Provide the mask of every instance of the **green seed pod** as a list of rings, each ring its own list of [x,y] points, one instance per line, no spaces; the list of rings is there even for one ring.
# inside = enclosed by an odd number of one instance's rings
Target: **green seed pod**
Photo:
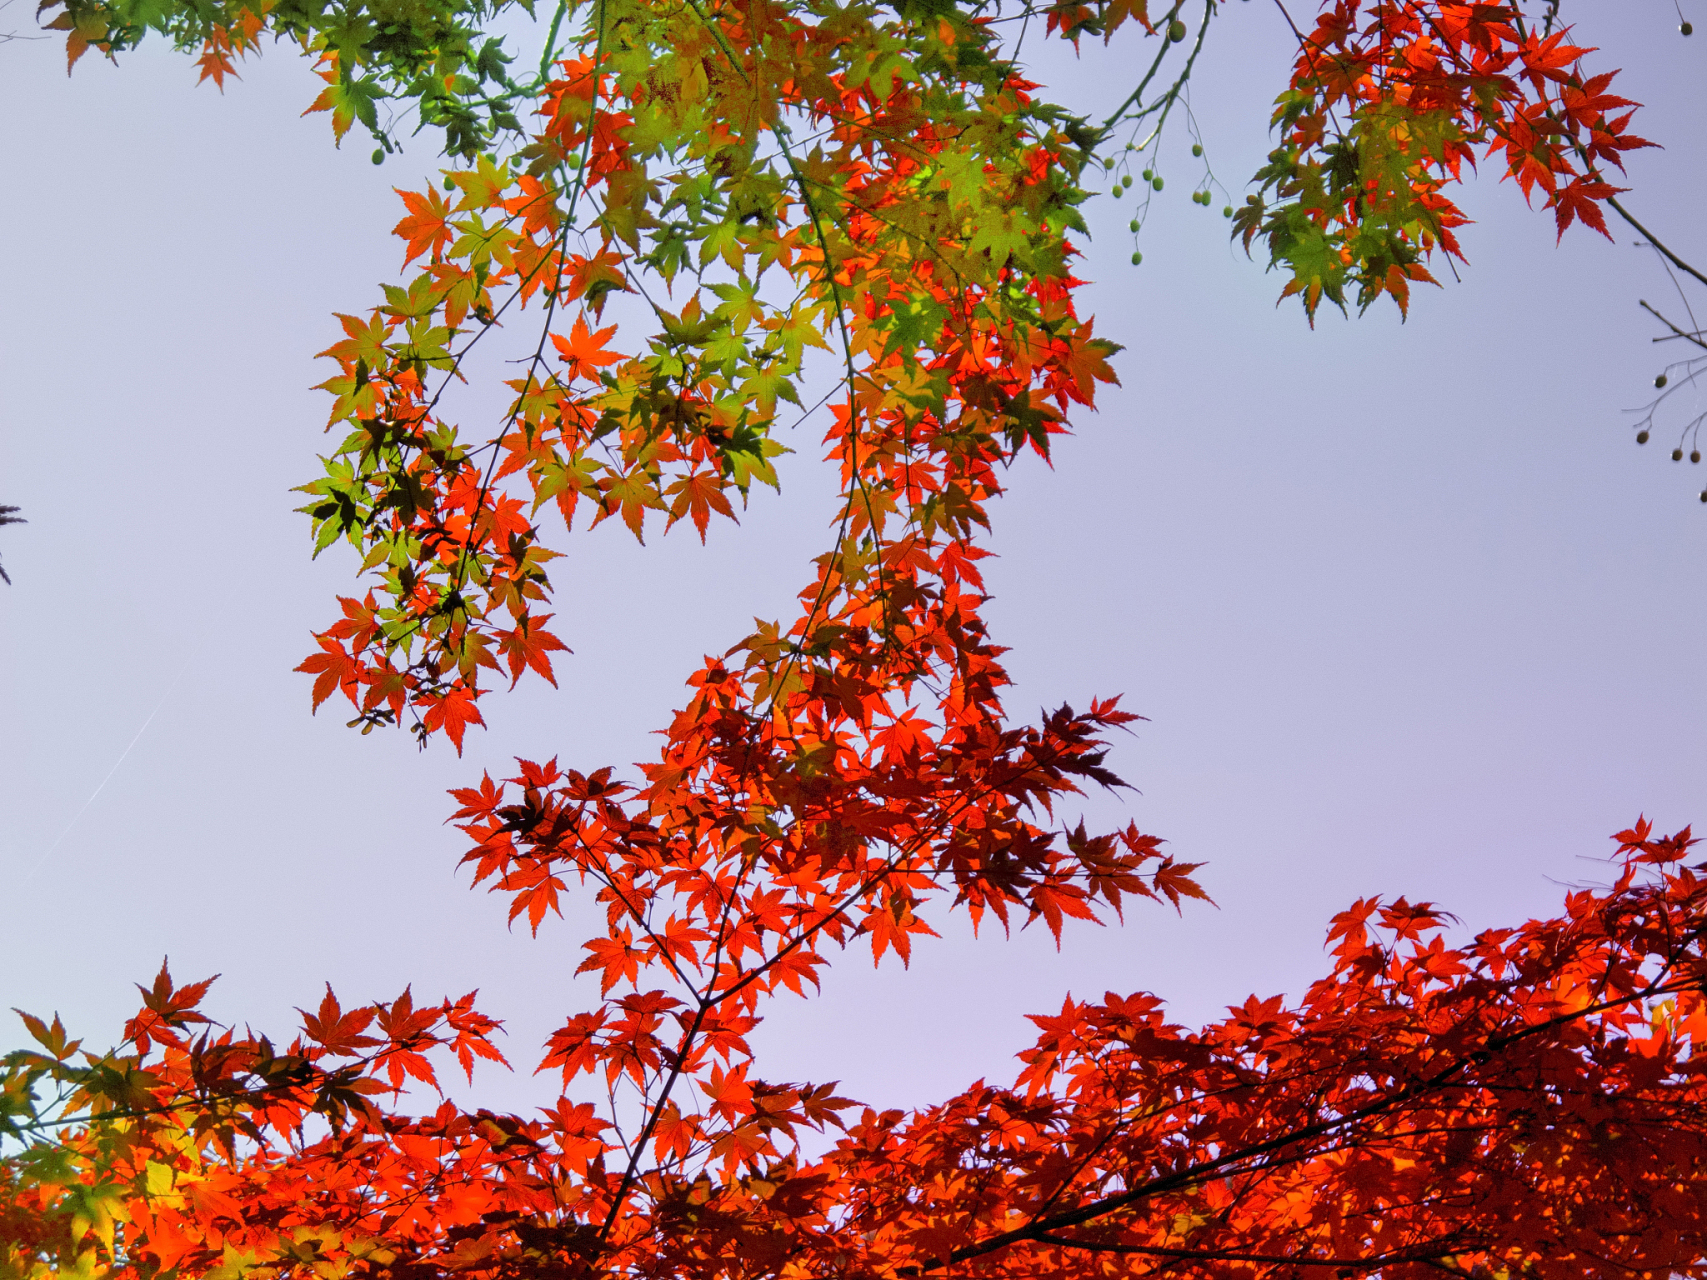
[[[1203,147],[1199,144],[1193,144],[1191,149],[1193,157],[1201,157],[1203,153]]]
[[[383,149],[375,149],[371,158],[373,164],[378,165],[382,164],[384,160],[384,153]]]
[[[1231,219],[1234,214],[1234,210],[1231,205],[1227,205],[1223,209],[1222,213],[1224,218]]]
[[[1147,182],[1151,181],[1155,175],[1152,169],[1147,168],[1143,170],[1141,175],[1143,180]]]
[[[1134,251],[1131,256],[1131,264],[1135,266],[1140,265],[1142,261],[1142,253],[1138,251]]]
[[[1180,42],[1186,39],[1188,33],[1186,25],[1182,20],[1176,18],[1169,24],[1168,33],[1169,39],[1174,42]]]
[[[1129,223],[1129,231],[1135,235],[1140,229],[1140,222],[1135,218]]]
[[[1162,177],[1158,176],[1153,179],[1151,184],[1154,190],[1159,191],[1163,190],[1164,185],[1164,181]]]

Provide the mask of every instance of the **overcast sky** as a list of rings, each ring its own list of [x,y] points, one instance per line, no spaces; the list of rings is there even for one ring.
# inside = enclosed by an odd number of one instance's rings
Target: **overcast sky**
[[[1119,692],[1147,720],[1112,760],[1141,795],[1086,800],[1092,825],[1134,819],[1202,873],[1220,908],[1134,908],[1123,930],[1072,929],[1059,956],[1041,933],[973,943],[961,930],[918,950],[911,973],[848,954],[817,1001],[783,1003],[761,1033],[763,1076],[844,1080],[843,1093],[886,1105],[929,1101],[980,1077],[1011,1079],[1013,1053],[1064,995],[1154,989],[1194,1024],[1252,993],[1299,992],[1322,968],[1326,918],[1364,893],[1438,900],[1473,929],[1554,910],[1565,884],[1603,877],[1608,835],[1644,812],[1667,830],[1707,816],[1703,468],[1667,462],[1675,431],[1638,450],[1626,409],[1646,401],[1666,353],[1637,299],[1678,307],[1651,253],[1574,230],[1556,248],[1550,221],[1489,175],[1469,189],[1464,281],[1418,293],[1407,325],[1384,304],[1357,321],[1273,305],[1281,282],[1226,244],[1226,223],[1190,202],[1192,167],[1180,134],[1134,269],[1125,207],[1096,202],[1083,308],[1119,343],[1121,380],[1046,467],[1018,466],[995,513],[992,626],[1017,680],[1012,714]],[[557,693],[535,681],[486,703],[490,731],[418,754],[407,735],[350,733],[336,707],[310,717],[307,678],[291,672],[350,585],[351,560],[330,552],[314,564],[290,487],[313,476],[327,406],[313,354],[337,337],[332,311],[363,311],[400,264],[393,185],[419,185],[437,166],[425,139],[377,169],[360,143],[333,150],[325,116],[298,117],[319,83],[283,48],[250,65],[222,97],[157,44],[108,65],[91,55],[67,79],[57,41],[0,44],[0,146],[9,178],[0,208],[0,502],[20,505],[31,523],[0,530],[11,589],[0,588],[0,1005],[64,1014],[75,1032],[109,1043],[165,952],[181,980],[222,972],[212,1011],[281,1036],[329,979],[347,1000],[482,992],[482,1007],[510,1022],[512,1060],[529,1067],[542,1036],[598,993],[571,978],[590,912],[530,939],[504,930],[502,902],[468,890],[444,792],[522,755],[588,768],[647,757],[694,661],[787,610],[832,515],[833,483],[806,428],[783,469],[784,496],[758,494],[741,527],[638,549],[616,521],[573,539],[554,572],[567,642]],[[1583,7],[1581,31],[1646,104],[1638,130],[1667,147],[1632,159],[1629,205],[1680,250],[1703,261],[1705,36],[1682,39],[1670,0]],[[1288,40],[1273,6],[1239,4],[1213,29],[1192,99],[1211,162],[1236,203],[1266,150],[1268,106],[1284,80]],[[1085,107],[1124,95],[1126,59],[1094,58],[1081,70],[1052,53],[1034,67]],[[476,1077],[483,1104],[522,1106],[542,1093],[525,1075]]]

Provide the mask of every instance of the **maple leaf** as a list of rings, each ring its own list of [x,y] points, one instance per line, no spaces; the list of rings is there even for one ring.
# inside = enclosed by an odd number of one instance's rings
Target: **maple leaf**
[[[603,492],[595,525],[614,512],[620,511],[622,518],[639,542],[644,543],[644,522],[646,511],[665,508],[654,479],[638,468],[629,472],[607,476],[599,482]]]
[[[446,1022],[456,1033],[450,1045],[470,1082],[472,1078],[473,1059],[478,1057],[504,1065],[509,1065],[503,1054],[490,1040],[492,1033],[501,1029],[502,1024],[475,1009],[474,1004],[478,991],[471,991],[453,1003],[447,999],[441,1012]]]
[[[69,1040],[59,1014],[55,1014],[51,1027],[43,1019],[14,1008],[13,1012],[19,1016],[34,1039],[60,1062],[76,1052],[82,1040]],[[146,1053],[149,1046],[139,1043],[139,1051]]]
[[[310,1039],[334,1055],[351,1056],[364,1049],[375,1047],[382,1043],[378,1038],[363,1034],[376,1017],[373,1008],[363,1008],[345,1012],[328,983],[324,996],[315,1013],[297,1010],[302,1015],[304,1030]]]
[[[336,56],[330,58],[331,65],[317,73],[328,85],[301,114],[305,116],[322,111],[331,111],[335,139],[338,144],[355,122],[359,121],[377,134],[379,130],[377,103],[390,95],[374,77],[370,76],[357,80],[341,73]]]
[[[512,674],[512,689],[519,680],[524,670],[531,667],[556,687],[556,682],[549,655],[551,651],[569,652],[568,646],[544,628],[553,615],[544,614],[536,617],[524,615],[512,629],[499,633],[499,651],[507,658]]]
[[[477,692],[465,686],[458,686],[440,696],[424,701],[424,724],[428,731],[444,730],[461,756],[465,730],[471,724],[485,724],[476,702]]]
[[[1175,863],[1170,857],[1150,873],[1151,882],[1155,889],[1168,898],[1169,902],[1179,910],[1181,898],[1187,897],[1213,903],[1214,902],[1191,875],[1204,865],[1200,863]]]
[[[312,694],[312,706],[315,711],[333,692],[342,690],[354,705],[358,702],[359,666],[342,643],[329,634],[315,636],[322,651],[303,660],[294,670],[314,675],[315,679]]]
[[[594,332],[588,329],[584,316],[577,316],[569,336],[553,333],[551,339],[565,365],[569,377],[597,381],[600,368],[626,359],[619,354],[604,350],[604,346],[616,332],[615,325]]]
[[[666,488],[664,496],[669,498],[669,520],[666,526],[666,531],[685,515],[689,515],[704,544],[706,539],[710,515],[714,510],[735,522],[739,523],[725,492],[725,481],[718,472],[707,470],[698,470],[681,477]]]
[[[1601,181],[1578,177],[1567,184],[1554,195],[1552,202],[1556,215],[1557,233],[1559,240],[1574,220],[1579,219],[1608,239],[1612,239],[1599,203],[1626,190]]]
[[[408,215],[396,224],[393,233],[407,242],[405,265],[422,255],[430,253],[432,263],[440,262],[445,249],[453,240],[453,231],[449,224],[450,207],[436,188],[430,188],[420,193],[393,188],[408,210]]]
[[[200,72],[197,83],[212,79],[222,93],[226,76],[238,78],[230,51],[210,41],[204,44],[203,51],[197,61]]]
[[[596,972],[601,975],[601,995],[607,994],[618,982],[635,982],[642,954],[634,945],[633,932],[626,928],[607,938],[592,938],[583,945],[592,954],[577,968],[576,973]]]
[[[339,313],[338,318],[346,334],[347,338],[320,352],[318,356],[334,358],[349,366],[364,365],[370,370],[388,365],[391,354],[386,344],[390,329],[377,311],[367,322],[353,316]]]
[[[566,279],[563,285],[565,297],[571,300],[585,299],[596,315],[601,313],[607,296],[611,293],[623,291],[628,287],[622,268],[623,257],[602,249],[591,257],[571,253],[566,261]]]
[[[1099,381],[1119,384],[1119,380],[1108,363],[1108,358],[1123,349],[1118,343],[1091,337],[1091,324],[1087,321],[1070,334],[1067,340],[1068,347],[1066,364],[1078,399],[1087,404],[1094,400],[1094,384]]]

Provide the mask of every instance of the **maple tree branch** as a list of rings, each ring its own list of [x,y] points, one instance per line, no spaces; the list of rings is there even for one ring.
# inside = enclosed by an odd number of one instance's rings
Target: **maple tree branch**
[[[550,23],[541,56],[536,84],[541,85],[547,82],[550,64],[554,58],[556,41],[562,20],[566,14],[569,6],[569,0],[559,0]]]
[[[1646,238],[1648,242],[1676,267],[1703,284],[1707,284],[1707,276],[1680,257],[1661,241],[1639,221],[1613,196],[1606,196],[1606,203],[1612,208],[1633,228]]]
[[[1041,1233],[1031,1238],[1038,1242],[1095,1252],[1152,1256],[1189,1260],[1246,1262],[1309,1267],[1332,1267],[1371,1271],[1394,1263],[1420,1262],[1454,1255],[1462,1248],[1445,1249],[1431,1253],[1404,1251],[1362,1258],[1314,1257],[1303,1255],[1277,1255],[1215,1250],[1195,1250],[1162,1246],[1148,1246],[1093,1242],[1058,1236],[1051,1233]]]
[[[1317,65],[1317,54],[1324,52],[1315,43],[1306,38],[1294,21],[1283,0],[1275,0],[1276,5],[1294,36],[1299,49],[1304,52],[1309,61],[1312,74],[1318,77],[1322,74]],[[1343,134],[1344,131],[1330,105],[1328,112],[1336,131]],[[1344,61],[1338,57],[1330,55],[1331,60],[1339,64],[1344,68]]]
[[[1455,1084],[1453,1079],[1473,1066],[1483,1065],[1491,1056],[1533,1036],[1609,1010],[1659,996],[1697,988],[1696,981],[1685,979],[1675,984],[1653,983],[1641,990],[1532,1025],[1510,1035],[1489,1039],[1476,1054],[1459,1059],[1433,1076],[1352,1111],[1192,1165],[1080,1207],[955,1250],[945,1259],[935,1259],[899,1270],[897,1274],[913,1276],[988,1254],[1063,1227],[1079,1226],[1165,1192],[1191,1186],[1216,1173],[1263,1172],[1295,1163],[1304,1157],[1301,1153],[1278,1161],[1264,1161],[1248,1170],[1231,1168],[1365,1121],[1443,1089],[1484,1087],[1474,1084]]]
[[[873,513],[870,491],[858,456],[859,420],[857,405],[857,373],[847,325],[846,308],[816,203],[812,198],[805,177],[790,147],[790,130],[780,118],[773,125],[780,148],[796,184],[811,221],[823,260],[824,275],[836,308],[836,322],[844,358],[847,379],[849,468],[855,484],[866,501],[868,514]],[[882,540],[872,516],[871,530],[875,545],[879,583],[878,596],[883,602],[885,621],[889,619],[890,593],[883,586]],[[809,635],[815,615],[827,598],[830,578],[827,565],[823,583],[801,631],[803,640]],[[708,24],[737,71],[747,78],[719,28],[703,15],[694,0],[688,1]],[[842,513],[837,540],[837,554],[843,552],[854,500],[851,491]],[[797,656],[795,651],[784,664],[781,676],[773,682],[772,707]]]
[[[932,825],[895,850],[874,873],[844,894],[840,902],[809,927],[778,948],[771,958],[755,969],[745,972],[737,982],[720,993],[719,999],[725,999],[759,979],[782,958],[806,943],[838,919],[853,923],[847,916],[849,908],[897,870],[903,860],[917,853],[947,828],[972,805],[988,797],[1005,791],[1034,771],[1044,769],[1066,758],[1068,754],[1064,749],[1047,759],[1035,760],[1020,768],[1000,782],[989,783],[979,790],[962,796],[958,804],[939,812]]]
[[[1674,335],[1707,350],[1707,340],[1704,340],[1700,332],[1688,332],[1681,329],[1644,300],[1639,300],[1639,306],[1646,310],[1672,331]],[[1653,339],[1657,342],[1668,339]]]
[[[580,195],[588,188],[587,176],[598,111],[598,96],[606,21],[604,0],[594,0],[597,16],[594,56],[589,74],[591,79],[586,135],[583,141],[582,163],[576,174],[558,243],[556,275],[545,304],[545,312],[536,349],[528,363],[529,380],[537,374],[550,333],[551,322],[560,299],[567,239],[573,227],[575,209]],[[492,454],[484,475],[457,567],[445,599],[454,599],[459,595],[466,571],[467,558],[479,533],[480,516],[501,456],[500,446],[503,437],[514,424],[517,413],[512,412],[492,445]],[[520,296],[520,285],[515,296]]]
[[[1106,131],[1119,123],[1127,109],[1141,101],[1143,92],[1151,82],[1166,56],[1170,51],[1172,42],[1166,39],[1164,33],[1164,41],[1150,67],[1137,86],[1119,106],[1105,119],[1103,127]],[[1184,0],[1176,0],[1167,16],[1169,20],[1174,19],[1184,4]]]
[[[575,232],[574,213],[580,196],[588,193],[587,175],[597,107],[597,95],[603,36],[603,5],[599,6],[600,21],[591,76],[593,83],[581,160],[570,188],[570,200],[556,244],[556,274],[547,298],[545,315],[535,353],[527,360],[529,388],[538,374],[553,315],[559,302],[568,237]],[[390,646],[419,631],[432,618],[448,611],[468,613],[459,596],[466,572],[468,556],[480,534],[479,521],[508,432],[514,426],[518,411],[512,411],[494,439],[467,451],[469,458],[491,451],[476,501],[476,512],[460,545],[455,572],[444,595],[426,613],[418,614],[404,629],[387,637]],[[457,351],[436,392],[422,404],[422,423],[434,412],[449,385],[460,377],[461,366],[477,344],[495,328],[503,315],[523,298],[529,283],[551,262],[551,255],[544,255],[525,275],[519,276],[508,298]],[[556,373],[547,369],[539,385],[564,387]],[[525,209],[510,214],[503,223],[509,227],[524,217]],[[555,201],[559,192],[543,193],[535,199]],[[428,661],[424,656],[406,668],[414,671]],[[417,731],[425,747],[425,734],[416,715]],[[517,399],[518,406],[525,398],[528,388]],[[365,711],[357,721],[368,717]]]
[[[746,864],[734,890],[725,896],[720,915],[709,976],[703,993],[683,978],[667,950],[659,948],[672,970],[695,997],[697,1006],[693,1022],[684,1032],[673,1055],[670,1071],[656,1099],[646,1102],[646,1121],[631,1146],[625,1169],[598,1235],[601,1241],[607,1238],[638,1175],[639,1162],[644,1158],[645,1148],[663,1114],[675,1086],[682,1077],[705,1019],[714,1007],[726,1004],[732,993],[725,993],[714,1002],[711,996],[723,963],[722,954],[727,937],[731,914],[739,887],[758,858],[754,852],[743,859]],[[649,937],[656,938],[648,926],[635,917]],[[691,1086],[694,1078],[691,1073],[687,1075]]]
[[[703,994],[684,980],[684,984],[695,994],[697,1009],[692,1025],[686,1029],[673,1056],[670,1072],[656,1099],[647,1103],[647,1120],[630,1149],[628,1162],[606,1218],[597,1235],[602,1240],[607,1237],[638,1174],[639,1163],[675,1086],[685,1075],[691,1088],[696,1077],[684,1070],[706,1017],[714,1008],[728,1004],[736,989],[726,991],[713,1000],[712,995],[723,963],[722,952],[727,940],[731,914],[741,885],[757,864],[757,852],[744,856],[742,869],[734,887],[724,896],[715,943],[710,976]],[[771,966],[767,963],[754,972],[761,973]]]
[[[1160,107],[1161,113],[1143,147],[1160,136],[1173,107],[1188,83],[1198,57],[1203,49],[1210,23],[1214,15],[1214,0],[1205,0],[1204,15],[1191,51],[1179,76],[1160,99],[1133,118],[1139,119]],[[1159,66],[1161,58],[1168,50],[1166,43],[1156,62],[1139,86],[1129,98],[1105,124],[1105,129],[1116,123],[1128,104],[1136,102]],[[1172,20],[1183,7],[1184,0],[1178,0],[1169,16]]]
[[[606,1216],[598,1231],[598,1240],[606,1240],[638,1175],[638,1166],[650,1138],[663,1114],[664,1107],[676,1083],[682,1076],[687,1055],[709,1011],[709,1006],[700,1004],[692,1024],[684,1034],[681,1051],[676,1054],[669,1074],[656,1102],[649,1106],[647,1120],[635,1139],[623,1174],[614,1193]]]
[[[517,277],[515,288],[497,311],[490,313],[490,322],[483,322],[456,353],[437,390],[423,405],[425,415],[434,412],[449,385],[459,378],[462,363],[482,339],[499,326],[498,322],[513,304],[520,302],[526,287],[550,262],[549,256],[544,256],[525,274]],[[572,184],[570,208],[565,217],[565,233],[558,242],[559,259],[557,286],[561,284],[561,252],[566,246],[568,233],[572,226],[574,204],[585,184],[585,154],[583,164],[576,172],[576,182]],[[506,217],[502,223],[507,227],[526,219],[525,206]],[[559,192],[541,192],[535,199],[540,202],[555,201]],[[494,441],[479,448],[495,448],[498,442]],[[594,75],[595,97],[597,81],[595,70]]]
[[[14,505],[0,505],[0,526],[27,523],[24,518],[15,514],[21,509]],[[7,585],[11,585],[11,580],[4,567],[0,564],[0,581],[4,581]]]
[[[593,862],[596,878],[615,895],[629,915],[665,962],[678,981],[691,992],[696,991],[694,984],[679,968],[669,948],[665,946],[640,909],[619,886],[607,858],[585,840],[580,819],[584,815],[586,802],[583,802],[574,829],[575,839]]]
[[[1118,1110],[1102,1136],[1076,1161],[1070,1169],[1062,1174],[1056,1187],[1032,1215],[1034,1221],[1041,1216],[1063,1196],[1091,1164],[1135,1117],[1122,1117]],[[1150,1116],[1166,1113],[1167,1106],[1149,1108]]]
[[[570,186],[570,201],[557,242],[556,276],[548,296],[540,340],[529,363],[529,383],[536,375],[559,296],[568,237],[574,230],[574,211],[580,195],[587,192],[586,177],[596,113],[599,70],[603,36],[603,4],[599,4],[600,24],[591,75],[593,82],[586,137],[583,142],[582,161]],[[491,453],[477,501],[477,513],[460,548],[457,567],[446,593],[425,613],[417,615],[405,628],[387,636],[389,648],[419,631],[432,617],[442,613],[447,602],[459,596],[468,555],[478,534],[478,510],[484,504],[507,432],[514,426],[516,414],[511,413],[495,439],[467,451],[470,458],[490,449]],[[461,377],[462,364],[485,336],[500,327],[498,323],[511,306],[521,301],[529,283],[551,262],[550,254],[543,257],[518,279],[508,298],[482,324],[455,353],[436,392],[420,404],[423,424],[434,412],[451,383]],[[503,219],[507,227],[525,217],[525,207]],[[541,385],[560,385],[557,373],[548,371]],[[563,10],[562,0],[552,25],[553,39]],[[555,201],[558,192],[540,194],[536,199]],[[406,670],[415,670],[425,662],[424,658],[410,663]],[[356,721],[365,720],[370,713],[364,710]],[[417,713],[417,733],[421,722]]]

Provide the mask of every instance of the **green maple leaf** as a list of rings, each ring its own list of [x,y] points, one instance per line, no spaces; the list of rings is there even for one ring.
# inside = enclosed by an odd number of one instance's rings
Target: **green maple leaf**
[[[739,385],[738,394],[742,400],[752,404],[760,418],[768,419],[774,416],[777,398],[781,398],[797,405],[801,404],[792,381],[787,375],[781,362],[757,370]]]
[[[1344,285],[1347,267],[1341,255],[1339,240],[1313,222],[1304,206],[1292,204],[1273,211],[1269,236],[1272,257],[1276,263],[1285,263],[1292,275],[1281,296],[1301,294],[1307,313],[1312,316],[1324,296],[1344,310]]]
[[[733,283],[710,285],[711,291],[723,301],[712,314],[728,319],[738,334],[750,324],[763,321],[766,311],[764,304],[757,298],[758,282],[744,277]]]
[[[721,366],[726,376],[732,377],[740,361],[747,357],[748,351],[746,340],[732,329],[723,329],[703,347],[704,356],[712,363]]]
[[[387,299],[387,304],[382,310],[384,314],[402,318],[420,318],[430,316],[439,306],[442,296],[442,292],[430,274],[424,273],[415,278],[406,290],[398,286],[387,284],[381,286]]]
[[[891,313],[877,321],[874,327],[889,331],[883,352],[884,360],[900,352],[904,359],[916,359],[916,353],[940,332],[947,314],[946,308],[931,295],[921,292],[907,296],[904,300],[892,297],[889,301]]]

